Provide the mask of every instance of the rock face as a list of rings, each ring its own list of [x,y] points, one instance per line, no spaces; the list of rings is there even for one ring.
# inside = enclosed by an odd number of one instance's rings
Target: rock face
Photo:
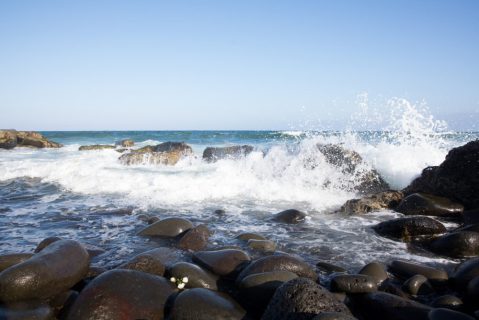
[[[278,213],[273,216],[271,220],[282,223],[292,224],[296,224],[304,221],[306,217],[306,214],[298,210],[294,209],[289,209]]]
[[[164,319],[164,307],[169,296],[175,292],[174,286],[165,278],[137,271],[129,270],[112,270],[102,274],[93,280],[81,293],[73,305],[68,315],[67,319],[71,320],[96,319],[108,320],[125,319],[144,319],[159,320]]]
[[[87,251],[80,243],[70,240],[60,240],[53,243],[31,258],[21,263],[15,265],[7,269],[0,273],[0,300],[5,302],[12,301],[43,299],[53,296],[69,289],[79,281],[87,274],[89,267],[89,256]]]
[[[319,150],[324,156],[327,162],[341,170],[344,174],[353,176],[355,180],[355,184],[351,191],[356,191],[362,194],[370,194],[377,193],[388,190],[389,186],[380,175],[377,171],[366,166],[364,161],[358,153],[354,151],[345,149],[341,145],[333,144],[318,144],[317,146]]]
[[[135,143],[134,142],[132,139],[123,139],[125,140],[117,141],[115,144],[115,145],[120,146],[126,148],[133,147]]]
[[[425,168],[420,177],[417,178],[403,191],[408,195],[413,193],[422,192],[444,197],[460,203],[464,205],[466,209],[472,209],[479,208],[479,139],[468,143],[463,146],[450,150],[444,162],[439,166]]]
[[[402,241],[408,242],[417,237],[422,236],[431,236],[444,233],[447,231],[444,225],[438,221],[428,217],[417,216],[419,217],[406,217],[389,220],[380,223],[373,227],[376,232],[382,236],[403,240]]]
[[[479,255],[479,233],[467,231],[462,231],[458,232],[455,232],[444,235],[435,240],[431,244],[431,250],[436,253],[444,255],[449,257],[458,258],[471,257]]]
[[[144,164],[153,164],[157,165],[161,164],[166,165],[175,165],[180,159],[193,154],[192,148],[188,145],[182,142],[167,142],[154,146],[147,146],[137,150],[134,150],[129,153],[123,155],[119,158],[120,162],[127,165]]]
[[[353,199],[349,200],[341,207],[340,212],[350,214],[363,214],[376,211],[387,209],[392,209],[396,207],[403,198],[403,192],[390,190],[378,193],[358,199]]]
[[[45,138],[42,134],[35,132],[26,131],[4,130],[0,130],[0,148],[11,149],[17,146],[22,146],[40,148],[58,148],[63,146],[58,143],[49,140]]]
[[[252,152],[254,148],[248,145],[244,145],[240,146],[218,147],[208,147],[204,150],[203,155],[203,159],[208,162],[215,162],[222,159],[237,159],[245,156]]]
[[[173,218],[167,218],[156,222],[150,225],[138,232],[138,235],[143,236],[173,237],[175,237],[188,230],[193,228],[193,224],[189,220],[181,218],[171,217]]]
[[[453,202],[446,198],[436,196],[423,193],[415,193],[409,195],[402,200],[396,208],[395,210],[406,215],[423,215],[443,217],[461,217],[464,208],[461,204]]]
[[[340,302],[327,290],[309,279],[303,278],[296,278],[285,283],[278,288],[273,296],[264,313],[261,319],[264,320],[310,319],[319,314],[326,312],[338,312],[350,315],[350,311],[344,304]]]
[[[79,148],[79,151],[98,150],[115,149],[116,147],[112,145],[88,145],[84,146],[80,146]]]

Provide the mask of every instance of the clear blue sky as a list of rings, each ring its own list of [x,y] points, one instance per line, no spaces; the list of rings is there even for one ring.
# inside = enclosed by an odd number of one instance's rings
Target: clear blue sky
[[[479,0],[370,1],[302,0],[280,1],[220,1],[198,0],[193,1],[97,0],[68,1],[0,0],[0,127],[37,130],[150,129],[286,129],[319,119],[325,123],[341,126],[355,109],[356,94],[365,92],[381,106],[389,97],[403,97],[415,101],[425,100],[437,117],[456,121],[466,129],[470,124],[469,116],[479,110]]]

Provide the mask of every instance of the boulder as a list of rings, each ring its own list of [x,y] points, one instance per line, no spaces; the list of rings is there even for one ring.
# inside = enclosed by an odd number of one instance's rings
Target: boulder
[[[17,131],[17,146],[24,146],[40,148],[59,148],[64,145],[49,140],[45,138],[42,134],[36,132],[22,131]]]
[[[12,301],[42,299],[46,299],[69,289],[82,279],[87,274],[89,267],[89,256],[87,251],[80,243],[70,240],[59,240],[49,246],[29,259],[6,269],[0,273],[0,300],[5,302]]]
[[[182,279],[184,277],[188,277],[188,281],[186,284],[186,288],[204,288],[212,290],[218,290],[217,285],[218,277],[206,270],[194,264],[185,262],[178,262],[173,265],[169,270],[169,275],[178,279]]]
[[[221,276],[226,276],[230,275],[234,273],[242,266],[250,261],[250,258],[247,253],[241,250],[233,249],[223,249],[225,250],[205,251],[200,251],[193,254],[193,261],[204,267],[214,273]]]
[[[285,283],[277,289],[266,309],[261,319],[266,320],[307,319],[311,319],[315,316],[325,312],[338,312],[351,315],[349,310],[343,303],[339,301],[327,290],[318,284],[307,278],[296,278]]]
[[[177,250],[165,247],[161,247],[159,248],[153,249],[139,254],[133,258],[129,261],[119,266],[118,269],[128,269],[140,271],[160,276],[163,276],[165,271],[167,267],[176,263],[183,259],[185,257]]]
[[[181,238],[178,243],[178,247],[184,250],[192,251],[196,251],[203,250],[207,246],[209,237],[211,233],[208,228],[204,225],[199,225],[199,226],[189,229]]]
[[[420,216],[415,216],[411,217],[403,217],[384,221],[374,226],[373,228],[379,235],[396,239],[399,239],[405,242],[409,242],[418,237],[431,236],[444,233],[447,231],[444,225],[438,221],[428,217]]]
[[[16,147],[17,145],[17,136],[15,131],[11,130],[0,130],[0,149],[12,149]]]
[[[10,267],[23,262],[27,260],[33,256],[33,254],[29,253],[15,253],[11,254],[6,254],[0,255],[0,272]]]
[[[296,224],[304,221],[306,217],[306,214],[298,210],[294,209],[289,209],[280,212],[274,215],[271,220],[282,223],[291,224]]]
[[[349,200],[340,208],[339,212],[349,214],[361,214],[388,209],[392,209],[396,207],[403,198],[403,192],[390,190],[381,192],[368,196],[363,197],[358,199],[353,199]]]
[[[115,149],[116,149],[116,147],[112,145],[100,145],[96,144],[98,145],[89,145],[81,146],[79,147],[79,151],[83,151],[98,150]]]
[[[474,258],[467,260],[462,263],[456,268],[454,273],[452,277],[453,282],[457,289],[464,290],[472,279],[479,276],[479,258]]]
[[[146,164],[163,165],[174,165],[183,158],[193,154],[192,148],[188,145],[182,142],[166,142],[155,146],[148,146],[135,150],[123,155],[119,158],[120,162],[126,165]]]
[[[395,260],[391,262],[389,267],[389,271],[397,276],[401,278],[407,279],[417,274],[425,276],[427,279],[433,283],[444,283],[448,281],[448,275],[446,271],[415,263],[399,260]]]
[[[181,292],[175,300],[171,313],[171,320],[220,320],[224,319],[235,320],[240,320],[244,318],[247,312],[236,302],[226,294],[202,288],[195,288]]]
[[[424,169],[421,175],[412,182],[404,191],[407,195],[419,192],[431,194],[447,198],[464,205],[466,209],[472,209],[479,208],[479,139],[468,143],[460,147],[450,150],[445,159],[441,165]]]
[[[388,275],[386,271],[386,267],[384,264],[376,262],[371,262],[363,267],[358,273],[358,274],[365,275],[372,277],[376,282],[378,286],[384,281],[388,279]]]
[[[432,251],[438,254],[454,258],[458,258],[471,257],[479,255],[479,233],[467,231],[460,231],[446,234],[436,239],[432,242],[430,246]]]
[[[343,292],[347,294],[366,293],[377,291],[377,281],[373,278],[367,275],[345,275],[338,275],[333,277],[330,284],[332,292]]]
[[[334,264],[329,263],[324,261],[320,261],[316,263],[316,266],[323,272],[328,273],[328,274],[337,272],[342,273],[344,273],[348,271],[346,269],[341,267]]]
[[[276,249],[276,244],[274,241],[268,240],[261,240],[250,239],[247,243],[248,247],[251,249],[264,252],[274,252]]]
[[[432,293],[434,290],[428,281],[428,280],[425,276],[421,275],[417,275],[413,276],[404,282],[403,286],[403,290],[408,293],[414,296],[421,295],[426,295]]]
[[[132,139],[122,139],[124,140],[117,141],[115,144],[115,145],[120,146],[126,148],[133,147],[135,143]]]
[[[220,147],[208,147],[204,150],[203,155],[203,159],[208,162],[215,162],[222,159],[238,159],[246,156],[253,151],[253,147],[248,145],[236,146]]]
[[[168,237],[170,238],[175,237],[192,228],[193,228],[193,224],[189,220],[181,218],[171,217],[173,218],[167,218],[156,222],[146,227],[137,233],[141,236],[149,236]]]
[[[464,207],[460,204],[452,201],[446,198],[423,193],[413,193],[404,198],[395,209],[397,211],[406,215],[426,215],[431,216],[461,218]]]
[[[88,285],[81,293],[72,306],[68,315],[68,320],[99,319],[105,320],[128,319],[139,319],[160,320],[164,319],[164,307],[169,296],[176,292],[175,287],[165,278],[138,271],[130,270],[112,270],[104,273],[93,280]]]

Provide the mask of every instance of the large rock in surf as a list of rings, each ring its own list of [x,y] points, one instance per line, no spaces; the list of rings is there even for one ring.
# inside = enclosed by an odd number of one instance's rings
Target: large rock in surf
[[[296,224],[304,221],[306,217],[305,213],[295,209],[289,209],[280,212],[274,215],[271,219],[272,220],[276,222],[291,224]]]
[[[60,293],[69,289],[79,281],[87,274],[89,267],[89,255],[85,248],[78,242],[71,240],[60,240],[51,244],[28,260],[10,267],[0,273],[0,300],[5,302],[12,301],[41,299],[45,299]]]
[[[278,288],[273,296],[264,313],[261,319],[266,320],[307,319],[311,319],[316,315],[327,312],[339,312],[347,315],[351,315],[350,311],[343,303],[338,300],[327,290],[318,284],[307,278],[296,278],[285,283]]]
[[[192,148],[188,145],[182,142],[166,142],[155,146],[148,146],[135,150],[123,155],[119,158],[120,162],[127,165],[144,164],[152,164],[175,165],[180,159],[193,154]]]
[[[404,191],[407,195],[420,192],[431,194],[448,198],[464,205],[466,209],[472,209],[479,208],[479,139],[468,143],[460,147],[450,150],[444,161],[441,165],[427,168],[423,170],[422,174],[411,183]]]
[[[204,150],[203,155],[203,159],[208,162],[215,162],[222,159],[238,159],[247,155],[252,152],[254,148],[248,145],[241,145],[243,146],[237,145],[239,146],[217,147],[208,147]]]
[[[193,228],[193,224],[189,220],[175,217],[167,218],[156,222],[150,225],[138,232],[138,235],[143,236],[173,237],[175,237],[192,228]]]
[[[447,231],[444,225],[438,221],[428,217],[420,216],[414,216],[412,217],[405,217],[384,221],[374,226],[373,229],[382,236],[393,238],[408,242],[418,237],[425,236],[431,236],[444,233]]]
[[[398,212],[408,215],[423,215],[443,217],[461,217],[464,207],[460,204],[443,197],[440,197],[423,193],[415,193],[407,196],[403,199],[395,209]]]
[[[342,146],[337,144],[318,144],[317,147],[324,156],[326,161],[340,170],[346,175],[353,177],[355,181],[351,191],[356,191],[362,194],[372,194],[388,190],[389,186],[377,171],[367,166],[361,156],[355,151],[346,149]]]
[[[16,131],[12,130],[0,130],[0,148],[3,149],[12,149],[17,146],[17,138]]]
[[[446,256],[456,258],[472,257],[479,255],[479,233],[475,232],[467,231],[460,231],[446,234],[434,240],[431,244],[431,250],[436,253]]]
[[[361,214],[388,209],[392,209],[396,207],[403,198],[403,192],[391,190],[387,191],[381,192],[368,196],[358,199],[353,199],[349,200],[341,207],[339,211],[343,213],[350,214]]]
[[[36,132],[28,131],[4,130],[0,130],[0,148],[10,149],[19,146],[31,147],[42,148],[58,148],[63,146],[58,143],[51,141],[47,139],[41,134]]]
[[[139,319],[160,320],[164,319],[164,308],[167,300],[170,295],[176,292],[174,286],[165,278],[133,270],[112,270],[104,273],[97,277],[84,289],[74,303],[68,315],[67,319],[72,320],[87,320],[99,319],[106,320],[129,319]]]
[[[84,145],[86,146],[81,146],[79,147],[79,151],[83,151],[98,150],[104,150],[115,149],[116,147],[112,145]]]

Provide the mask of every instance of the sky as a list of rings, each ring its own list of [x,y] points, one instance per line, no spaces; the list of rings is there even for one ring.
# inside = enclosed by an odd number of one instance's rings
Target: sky
[[[426,104],[436,118],[448,121],[453,128],[470,130],[479,119],[479,0],[398,0],[394,1],[266,0],[209,0],[175,1],[141,0],[90,0],[74,1],[2,0],[0,4],[0,128],[14,128],[22,130],[121,130],[318,129],[340,129],[349,123],[358,108],[358,98],[367,94],[369,104],[378,112],[388,113],[391,106],[388,102],[393,97],[406,98],[414,104]]]

